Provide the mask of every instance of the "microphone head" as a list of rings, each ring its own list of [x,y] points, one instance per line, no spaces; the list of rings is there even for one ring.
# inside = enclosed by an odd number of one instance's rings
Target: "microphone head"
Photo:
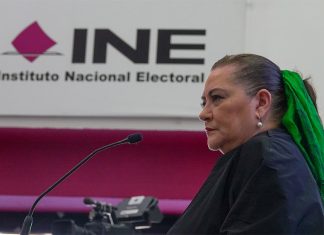
[[[138,133],[134,133],[136,134],[132,134],[127,137],[127,142],[131,144],[139,142],[143,139],[142,135]]]

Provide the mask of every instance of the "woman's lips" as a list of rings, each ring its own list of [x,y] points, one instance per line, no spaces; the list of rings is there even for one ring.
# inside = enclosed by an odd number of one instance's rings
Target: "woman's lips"
[[[216,129],[208,127],[205,128],[206,132],[210,132],[216,130]]]

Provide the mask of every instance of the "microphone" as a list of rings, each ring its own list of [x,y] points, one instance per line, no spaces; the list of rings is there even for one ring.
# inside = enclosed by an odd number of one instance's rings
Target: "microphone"
[[[143,135],[139,134],[135,133],[137,134],[132,134],[127,137],[128,142],[131,144],[136,143],[141,141],[143,137],[141,136]]]
[[[95,150],[82,160],[69,171],[53,184],[47,189],[39,196],[38,196],[30,209],[28,214],[25,218],[22,227],[20,235],[27,235],[30,233],[33,221],[32,215],[33,215],[36,206],[41,199],[63,181],[73,173],[80,167],[88,161],[98,153],[109,148],[110,148],[123,144],[127,143],[132,144],[140,142],[143,138],[141,134],[137,133],[130,135],[126,138],[122,140],[106,145]]]

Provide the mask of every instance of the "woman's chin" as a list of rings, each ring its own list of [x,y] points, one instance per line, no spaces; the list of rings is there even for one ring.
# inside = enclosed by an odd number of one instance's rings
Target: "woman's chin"
[[[212,144],[213,143],[208,143],[208,146],[209,150],[214,151],[218,151],[222,152],[218,145]]]

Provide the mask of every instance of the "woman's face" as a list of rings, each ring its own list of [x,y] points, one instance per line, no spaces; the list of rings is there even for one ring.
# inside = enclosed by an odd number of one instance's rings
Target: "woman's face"
[[[231,79],[235,67],[229,65],[223,67],[217,68],[211,72],[206,82],[202,97],[202,103],[203,109],[198,117],[205,122],[205,128],[208,140],[208,145],[211,150],[219,150],[225,153],[244,143],[251,137],[256,134],[258,130],[257,126],[258,118],[257,110],[258,102],[256,98],[248,96],[242,86],[243,85],[235,84]]]

